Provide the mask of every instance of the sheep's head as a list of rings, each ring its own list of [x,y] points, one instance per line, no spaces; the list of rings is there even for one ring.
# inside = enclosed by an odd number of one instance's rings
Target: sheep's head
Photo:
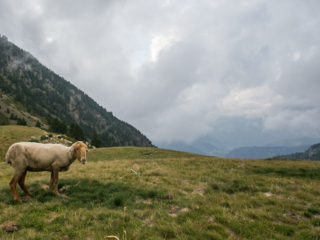
[[[86,162],[86,157],[87,145],[80,141],[76,142],[71,146],[71,152],[72,152],[74,157],[78,159],[82,164],[85,164]]]

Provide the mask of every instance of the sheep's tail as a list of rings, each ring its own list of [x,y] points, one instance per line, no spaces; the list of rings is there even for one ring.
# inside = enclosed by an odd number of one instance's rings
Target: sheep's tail
[[[9,155],[10,155],[9,152],[10,151],[8,151],[5,156],[5,161],[9,164],[11,165],[11,161]]]
[[[11,157],[11,151],[13,146],[11,146],[8,150],[5,156],[5,161],[9,164],[11,165],[12,164],[11,159],[10,155]]]

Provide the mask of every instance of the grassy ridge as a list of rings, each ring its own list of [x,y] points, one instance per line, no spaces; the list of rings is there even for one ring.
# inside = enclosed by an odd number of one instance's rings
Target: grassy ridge
[[[89,151],[88,156],[91,161],[105,161],[121,159],[133,160],[134,159],[153,159],[174,158],[193,158],[198,156],[205,157],[197,154],[188,153],[179,151],[159,149],[158,148],[140,147],[111,147],[109,148],[98,148],[93,151]]]
[[[14,203],[8,186],[12,172],[11,167],[3,163],[0,164],[0,223],[11,220],[19,222],[20,231],[10,234],[0,230],[0,239],[58,239],[66,235],[71,239],[103,239],[108,235],[115,235],[122,239],[320,239],[320,187],[320,162],[268,160],[241,160],[223,159],[153,148],[128,148],[107,148],[91,150],[88,154],[88,165],[74,163],[69,171],[61,174],[59,188],[68,198],[57,197],[47,190],[49,178],[49,173],[28,173],[26,183],[33,195],[33,200],[20,204]]]

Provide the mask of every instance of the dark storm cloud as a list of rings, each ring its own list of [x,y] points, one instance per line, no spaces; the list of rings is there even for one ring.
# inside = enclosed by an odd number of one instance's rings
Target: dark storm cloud
[[[320,55],[319,43],[320,33],[319,1],[275,1],[259,0],[237,1],[232,0],[222,1],[144,1],[140,0],[130,1],[45,1],[35,0],[26,2],[9,0],[0,2],[0,31],[15,43],[34,54],[43,63],[79,87],[117,116],[135,125],[156,143],[175,141],[191,142],[201,137],[210,135],[214,139],[222,138],[231,145],[241,145],[241,138],[251,139],[251,143],[263,144],[275,137],[284,138],[307,136],[320,137],[320,111],[319,107],[320,73],[319,69]],[[247,141],[242,144],[251,144]]]

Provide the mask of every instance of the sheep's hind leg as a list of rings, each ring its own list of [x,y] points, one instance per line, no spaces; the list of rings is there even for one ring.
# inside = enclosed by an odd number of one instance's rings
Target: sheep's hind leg
[[[19,181],[20,177],[21,179],[21,174],[19,174],[15,173],[12,179],[9,184],[11,188],[11,192],[12,190],[14,200],[17,201],[21,202],[22,201],[18,194],[16,189],[16,185]]]
[[[21,188],[27,196],[24,197],[23,200],[29,200],[30,198],[30,193],[27,189],[25,185],[25,179],[27,172],[28,171],[25,171],[20,178],[18,184],[19,182],[19,184]]]
[[[52,190],[53,190],[54,186],[54,175],[53,171],[51,171],[51,175],[49,189]]]

